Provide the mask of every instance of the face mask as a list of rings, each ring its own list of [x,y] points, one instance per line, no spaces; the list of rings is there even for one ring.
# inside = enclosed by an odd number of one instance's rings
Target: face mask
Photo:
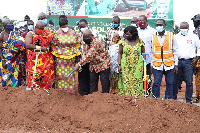
[[[187,36],[188,30],[188,29],[180,29],[181,34],[185,36],[186,34]]]
[[[24,25],[27,25],[27,21],[24,21]]]
[[[83,39],[83,41],[87,44],[89,44],[93,41],[90,39]]]
[[[29,31],[32,31],[33,29],[33,25],[29,25],[28,28]]]
[[[158,32],[162,32],[164,30],[163,26],[156,26],[157,33]]]
[[[44,25],[47,25],[47,19],[43,19],[42,22],[43,20]]]
[[[133,40],[132,36],[125,36],[125,38],[129,41]]]
[[[12,26],[10,25],[6,25],[6,27],[9,31],[13,31],[14,27],[12,24]]]
[[[133,26],[137,28],[139,26],[136,24],[131,24],[131,26]]]
[[[45,30],[41,30],[36,28],[35,32],[37,33],[35,34],[42,35],[43,34]]]
[[[112,41],[116,43],[117,43],[119,39],[115,37],[113,37]]]
[[[115,28],[116,28],[120,25],[118,24],[112,23],[112,27]]]
[[[141,29],[146,23],[144,22],[138,21],[138,24]]]
[[[83,34],[84,30],[88,29],[88,27],[87,27],[83,27],[85,28],[81,28],[80,30]]]
[[[66,31],[67,33],[69,28],[67,27],[63,28],[61,28],[63,31],[64,32],[66,33]]]

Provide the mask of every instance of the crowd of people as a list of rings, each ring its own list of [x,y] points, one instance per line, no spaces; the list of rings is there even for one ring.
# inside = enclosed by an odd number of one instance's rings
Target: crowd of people
[[[160,98],[160,89],[163,75],[165,75],[166,86],[165,99],[177,99],[178,92],[182,82],[185,81],[186,85],[186,94],[185,92],[186,103],[192,103],[193,87],[193,74],[196,74],[196,97],[195,102],[198,102],[200,97],[200,61],[198,61],[200,57],[200,40],[199,42],[200,32],[200,15],[195,15],[193,19],[196,28],[193,35],[189,33],[189,24],[186,22],[180,22],[180,33],[175,34],[165,29],[166,24],[164,19],[158,19],[155,24],[156,29],[149,26],[147,18],[144,14],[137,17],[133,17],[130,21],[130,26],[123,28],[120,25],[120,19],[117,15],[112,18],[112,24],[107,30],[105,35],[102,41],[98,32],[89,27],[87,20],[82,19],[77,23],[79,31],[75,31],[73,26],[68,25],[68,18],[64,15],[60,15],[59,20],[59,25],[55,28],[52,21],[48,22],[46,14],[42,12],[38,16],[38,20],[35,25],[27,14],[24,18],[24,25],[18,31],[14,31],[14,26],[11,20],[3,20],[4,31],[0,35],[0,78],[1,82],[0,87],[10,86],[15,87],[25,85],[27,90],[43,89],[47,90],[51,88],[59,89],[67,92],[71,92],[75,91],[75,75],[72,71],[78,71],[78,89],[80,95],[84,95],[91,94],[98,91],[99,76],[102,87],[102,93],[111,93],[120,95],[141,96],[147,96],[144,92],[144,86],[148,86],[147,94],[155,98]],[[144,81],[146,74],[150,80],[147,85]],[[152,75],[154,80],[151,86]]]

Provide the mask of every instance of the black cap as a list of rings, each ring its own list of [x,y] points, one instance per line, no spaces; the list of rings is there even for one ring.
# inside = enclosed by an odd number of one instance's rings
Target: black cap
[[[198,14],[194,16],[191,20],[195,21],[199,21],[200,19],[200,14]]]
[[[53,21],[51,20],[49,20],[49,24],[54,25]]]
[[[29,19],[30,21],[30,17],[27,15],[23,18],[25,19]]]

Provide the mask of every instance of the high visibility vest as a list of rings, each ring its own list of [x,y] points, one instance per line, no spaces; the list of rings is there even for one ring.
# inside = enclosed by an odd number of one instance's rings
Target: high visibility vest
[[[174,62],[173,51],[173,34],[171,32],[167,31],[167,35],[164,40],[162,48],[158,40],[157,33],[155,33],[151,38],[152,42],[152,46],[153,56],[154,54],[153,59],[153,64],[156,68],[157,67],[161,66],[162,62],[163,62],[165,66],[169,67],[173,65],[175,61]]]

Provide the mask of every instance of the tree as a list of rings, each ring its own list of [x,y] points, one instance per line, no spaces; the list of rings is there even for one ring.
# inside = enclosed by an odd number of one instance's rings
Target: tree
[[[0,34],[3,30],[3,23],[1,18],[0,21]]]
[[[3,19],[9,19],[8,16],[4,16]]]
[[[180,27],[177,25],[176,24],[174,29],[173,27],[173,32],[174,34],[178,34],[180,31]]]
[[[10,19],[6,16],[2,16],[4,17],[0,18],[0,33],[4,30],[3,23],[3,19]]]
[[[4,30],[3,23],[3,19],[9,19],[8,16],[2,16],[4,17],[0,18],[0,33]],[[14,25],[18,24],[16,20],[10,20],[12,21]]]

